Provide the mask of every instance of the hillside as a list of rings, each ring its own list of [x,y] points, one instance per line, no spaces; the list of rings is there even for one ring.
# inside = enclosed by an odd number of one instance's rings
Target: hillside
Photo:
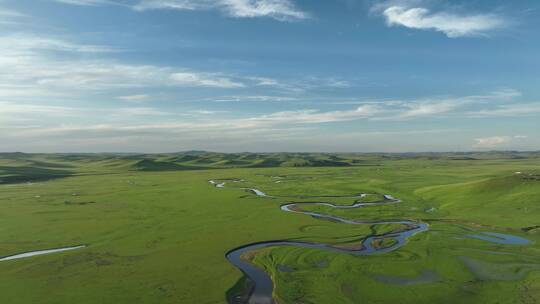
[[[188,151],[179,153],[157,154],[128,154],[114,153],[92,154],[37,154],[15,153],[0,153],[0,183],[9,183],[28,182],[51,179],[83,174],[100,174],[121,171],[173,171],[219,169],[240,168],[308,167],[340,167],[363,166],[380,166],[382,162],[389,161],[403,162],[421,160],[446,162],[451,161],[462,162],[502,160],[540,159],[540,152],[471,152],[449,153],[401,153],[397,154],[381,153],[236,153],[221,153],[201,151]]]

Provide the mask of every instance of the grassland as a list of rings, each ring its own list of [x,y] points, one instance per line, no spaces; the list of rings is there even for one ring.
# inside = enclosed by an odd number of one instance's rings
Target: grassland
[[[243,179],[242,187],[255,187],[271,195],[293,197],[295,201],[310,201],[306,196],[320,196],[320,200],[340,204],[352,204],[351,199],[323,197],[363,193],[390,194],[403,200],[402,204],[346,210],[321,207],[308,207],[318,211],[352,219],[409,219],[430,223],[430,230],[411,238],[406,246],[392,253],[361,257],[315,249],[284,247],[268,248],[252,254],[252,261],[272,274],[276,285],[275,297],[281,303],[537,303],[540,299],[540,161],[538,153],[487,153],[390,155],[368,154],[223,154],[192,151],[188,153],[155,155],[54,155],[4,154],[0,156],[0,256],[36,250],[86,244],[86,249],[4,262],[0,262],[0,293],[4,303],[225,303],[227,291],[242,281],[242,273],[227,262],[225,252],[248,243],[272,240],[295,240],[345,245],[370,235],[383,233],[400,227],[351,226],[280,211],[283,199],[259,197],[238,189],[218,189],[209,184],[208,180]],[[484,231],[505,233],[523,237],[531,241],[529,245],[501,245],[467,237]]]

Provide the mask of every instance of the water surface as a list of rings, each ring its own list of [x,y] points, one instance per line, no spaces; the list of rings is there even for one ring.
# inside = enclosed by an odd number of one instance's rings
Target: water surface
[[[280,208],[285,212],[298,213],[322,219],[329,219],[341,223],[351,225],[373,225],[400,224],[405,227],[402,231],[389,233],[380,235],[371,235],[360,241],[356,249],[340,248],[325,244],[278,240],[249,244],[232,250],[226,254],[226,258],[234,265],[238,268],[254,283],[254,287],[250,295],[248,302],[250,304],[273,304],[273,293],[274,285],[271,277],[263,270],[257,267],[241,256],[245,253],[270,247],[287,246],[322,249],[340,253],[351,254],[360,256],[365,255],[378,254],[390,252],[399,248],[405,245],[408,238],[418,233],[428,230],[428,225],[425,223],[407,220],[364,221],[360,220],[352,220],[317,212],[305,211],[300,207],[314,205],[324,206],[339,209],[351,209],[371,206],[375,206],[400,203],[402,201],[390,195],[384,195],[384,200],[377,202],[357,202],[351,205],[337,205],[325,202],[291,202],[282,204]],[[249,188],[237,188],[246,190],[260,197],[273,198],[258,189]],[[382,247],[374,246],[375,241],[390,239],[394,241],[388,247]],[[365,198],[369,194],[358,194],[360,195],[342,196],[318,196],[319,198],[324,197],[349,197],[353,199]],[[225,182],[220,183],[213,180],[209,182],[218,188],[225,188]]]
[[[0,258],[0,261],[5,261],[19,259],[35,256],[48,254],[61,252],[74,250],[84,248],[87,246],[85,245],[80,245],[78,246],[68,247],[53,249],[34,251],[17,254]]]

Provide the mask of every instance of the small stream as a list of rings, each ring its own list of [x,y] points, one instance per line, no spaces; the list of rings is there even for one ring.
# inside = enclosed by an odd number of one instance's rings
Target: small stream
[[[8,256],[0,258],[0,262],[5,261],[19,259],[35,256],[48,254],[61,252],[74,250],[84,248],[87,246],[85,245],[78,245],[80,246],[67,247],[52,249],[43,250],[27,252]]]
[[[390,195],[384,195],[384,200],[379,202],[361,203],[345,206],[322,202],[304,202],[298,203],[292,202],[281,205],[281,210],[285,212],[298,213],[311,216],[315,218],[332,220],[340,223],[352,225],[370,225],[401,224],[405,227],[402,231],[389,233],[381,235],[373,235],[361,240],[358,249],[354,249],[340,248],[325,244],[290,241],[270,241],[251,244],[247,245],[231,250],[226,254],[226,258],[239,269],[254,283],[254,287],[248,299],[247,303],[252,304],[273,304],[273,293],[274,285],[270,276],[263,270],[242,258],[244,253],[269,247],[284,246],[290,246],[308,248],[315,248],[356,255],[368,255],[391,252],[405,245],[408,238],[418,233],[428,230],[428,226],[426,223],[404,220],[366,221],[356,220],[352,220],[317,212],[303,211],[300,206],[316,205],[329,207],[337,209],[351,209],[372,206],[376,206],[401,203],[401,200],[395,198]],[[392,239],[393,241],[390,246],[384,247],[375,247],[373,242]],[[258,196],[272,198],[260,190],[247,188],[236,188],[246,190]],[[219,188],[225,188],[225,182],[210,181],[210,183]],[[369,194],[361,194],[354,196],[341,196],[355,199],[361,199]]]

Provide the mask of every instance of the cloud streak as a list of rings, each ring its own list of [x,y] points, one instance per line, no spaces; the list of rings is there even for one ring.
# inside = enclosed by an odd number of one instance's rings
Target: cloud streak
[[[476,142],[477,143],[473,145],[473,148],[486,149],[490,149],[498,147],[502,145],[508,144],[511,140],[511,137],[507,136],[492,136],[494,137],[479,138],[475,139]]]
[[[25,15],[17,11],[5,8],[0,6],[0,25],[5,25],[7,26],[14,25],[18,24],[19,19],[23,17],[25,17]]]
[[[139,11],[161,9],[184,10],[218,10],[230,17],[243,18],[270,17],[274,19],[283,21],[294,20],[299,20],[308,18],[308,14],[300,10],[289,0],[142,0],[132,8]]]
[[[17,34],[12,34],[4,36],[0,36],[0,44],[4,48],[3,52],[8,52],[13,55],[29,55],[33,52],[40,51],[75,52],[80,53],[112,53],[121,52],[124,50],[102,45],[80,44],[67,41],[66,40],[19,33]]]
[[[515,104],[509,104],[499,105],[494,108],[488,109],[484,109],[476,111],[469,112],[467,115],[471,117],[485,118],[494,117],[512,117],[527,116],[538,115],[540,112],[540,103],[517,103]]]
[[[190,122],[191,128],[205,128],[210,126],[217,128],[252,128],[276,126],[335,123],[362,120],[393,120],[397,121],[405,119],[444,118],[450,117],[471,118],[476,118],[478,114],[473,115],[470,113],[480,113],[486,117],[496,117],[500,115],[514,115],[518,116],[536,114],[540,113],[540,105],[537,104],[537,108],[533,108],[528,104],[522,104],[516,103],[497,105],[497,97],[506,102],[506,95],[495,92],[491,94],[460,97],[453,99],[430,99],[415,101],[396,101],[376,103],[369,102],[356,108],[342,110],[324,111],[317,109],[306,109],[282,111],[246,117],[237,114],[227,118],[214,118],[210,121],[200,120]],[[84,116],[91,117],[95,119],[104,118],[104,114],[96,110],[68,107],[43,106],[35,103],[2,102],[0,114],[8,114],[21,117],[31,113],[41,113],[46,112],[50,114]],[[149,107],[134,107],[132,113],[125,107],[118,111],[111,109],[116,115],[134,113],[139,115],[159,113],[163,112]],[[149,99],[150,95],[142,94],[116,97],[121,100],[131,102],[141,102]],[[190,111],[194,114],[200,114],[204,116],[210,113],[224,112],[221,110],[206,109],[202,112]],[[484,109],[473,112],[467,112],[465,107],[480,107]],[[168,114],[179,116],[181,112],[172,111]],[[517,109],[513,111],[508,109]]]
[[[497,110],[501,107],[510,107],[527,108],[513,101],[518,92],[497,91],[489,94],[440,99],[433,98],[415,101],[370,102],[352,109],[326,111],[315,109],[293,110],[246,116],[236,112],[230,112],[225,116],[214,115],[223,111],[218,109],[190,110],[165,110],[148,106],[106,108],[57,106],[15,102],[0,102],[0,137],[5,143],[16,142],[20,145],[24,142],[38,143],[43,140],[42,148],[51,142],[60,143],[66,147],[84,147],[90,143],[112,147],[119,146],[124,150],[130,147],[145,148],[137,145],[142,139],[146,143],[154,141],[164,146],[192,143],[185,148],[199,147],[208,149],[214,147],[227,147],[234,150],[240,144],[252,145],[257,142],[266,143],[273,140],[278,141],[291,140],[291,145],[298,144],[302,139],[311,138],[326,130],[321,124],[334,124],[383,120],[399,121],[404,119],[447,118],[451,116],[474,119],[465,109],[470,106],[483,108],[485,112],[490,111],[490,117],[509,114]],[[475,149],[489,149],[510,148],[516,145],[526,147],[533,145],[526,134],[511,136],[489,136],[476,138],[474,144],[469,146]],[[386,138],[400,139],[400,134],[410,136],[425,136],[408,130],[365,131],[358,132],[353,128],[349,133],[377,136],[377,141],[384,142]],[[120,100],[133,101],[146,100],[148,96],[128,95]],[[513,113],[518,116],[531,114],[521,110]],[[322,138],[317,137],[317,143],[323,143]],[[345,139],[337,137],[333,138],[338,142]],[[451,106],[452,100],[456,102],[456,106]],[[440,141],[441,148],[446,143]],[[44,115],[50,119],[44,120]]]
[[[94,6],[106,4],[112,4],[112,1],[104,0],[53,0],[60,3],[75,5],[84,6]]]
[[[219,76],[219,74],[199,74],[191,72],[180,72],[169,75],[174,84],[185,86],[211,87],[224,88],[241,88],[245,87],[245,84],[231,79],[226,77]]]
[[[53,0],[60,3],[84,6],[91,6],[111,4],[115,4],[129,7],[134,10],[138,11],[159,10],[203,10],[205,11],[216,10],[229,17],[238,18],[255,18],[266,17],[281,21],[288,21],[301,20],[309,18],[309,14],[301,10],[290,0],[136,0],[124,2],[109,0]]]
[[[166,67],[151,65],[128,64],[106,59],[89,59],[88,57],[105,53],[118,52],[118,49],[105,46],[81,44],[54,38],[39,37],[22,34],[13,34],[6,36],[0,36],[0,44],[3,46],[0,51],[0,96],[8,97],[19,97],[23,95],[16,88],[25,87],[31,91],[44,93],[36,96],[56,95],[60,93],[69,93],[75,88],[79,90],[106,90],[123,88],[160,87],[198,87],[228,89],[241,88],[245,86],[240,77],[232,77],[218,73],[195,71],[186,68]],[[52,56],[59,52],[70,53],[69,56]]]
[[[349,121],[368,118],[374,116],[380,112],[380,110],[377,106],[371,105],[364,105],[352,110],[336,111],[322,112],[314,109],[293,111],[283,111],[248,119],[244,122],[252,122],[257,125],[264,124],[285,124],[289,123],[298,124],[313,124],[335,122]]]
[[[517,141],[523,141],[529,137],[526,135],[520,135],[508,136],[495,136],[480,138],[475,139],[476,143],[472,147],[476,149],[495,149],[503,147],[508,147]]]

